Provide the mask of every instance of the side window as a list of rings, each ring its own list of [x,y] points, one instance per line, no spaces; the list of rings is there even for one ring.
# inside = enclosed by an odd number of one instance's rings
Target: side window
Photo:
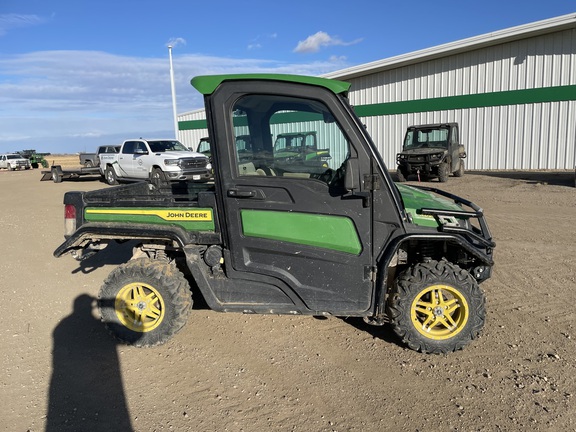
[[[137,143],[129,141],[125,143],[122,149],[122,153],[125,154],[134,154],[135,144]]]
[[[248,95],[238,100],[233,109],[234,132],[236,139],[236,160],[239,176],[254,176],[287,177],[318,180],[329,183],[335,178],[336,173],[350,153],[350,144],[330,111],[323,103],[318,101],[284,96],[256,95]]]
[[[453,127],[452,130],[452,142],[455,143],[459,143],[458,130],[456,127]]]

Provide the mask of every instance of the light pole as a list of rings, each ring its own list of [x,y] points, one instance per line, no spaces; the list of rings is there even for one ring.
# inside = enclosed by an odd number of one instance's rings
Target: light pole
[[[176,98],[175,89],[174,76],[172,56],[172,46],[168,45],[169,52],[170,70],[171,89],[172,97],[173,119],[174,123],[174,127],[175,139],[178,139],[178,122],[177,115]]]

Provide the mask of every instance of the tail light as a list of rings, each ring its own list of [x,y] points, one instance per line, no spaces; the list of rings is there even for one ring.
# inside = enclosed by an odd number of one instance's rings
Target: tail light
[[[66,204],[65,207],[65,230],[64,235],[67,237],[72,235],[76,229],[76,208],[70,204]]]

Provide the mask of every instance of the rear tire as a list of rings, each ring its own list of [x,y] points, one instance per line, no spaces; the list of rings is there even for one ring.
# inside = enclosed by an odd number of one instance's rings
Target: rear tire
[[[93,165],[92,161],[86,161],[84,164],[85,167],[88,168],[92,168],[93,166]]]
[[[117,185],[118,183],[117,177],[114,170],[111,166],[108,166],[105,171],[105,180],[108,185]]]
[[[465,168],[464,160],[460,159],[459,167],[458,170],[453,173],[455,177],[460,177],[464,176]]]
[[[192,299],[190,287],[184,276],[173,263],[145,258],[140,258],[119,266],[107,277],[99,292],[98,303],[102,321],[113,336],[124,343],[140,347],[149,347],[165,343],[184,326],[191,311]]]
[[[395,332],[407,346],[414,350],[426,353],[446,353],[461,349],[478,336],[485,323],[485,298],[475,279],[468,272],[449,262],[448,261],[431,261],[414,265],[402,273],[395,282],[390,294],[387,306],[387,312]]]

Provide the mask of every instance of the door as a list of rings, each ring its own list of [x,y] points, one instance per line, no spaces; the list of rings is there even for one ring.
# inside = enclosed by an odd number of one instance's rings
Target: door
[[[133,168],[135,153],[136,145],[139,143],[135,141],[127,141],[122,145],[121,151],[118,155],[118,169],[121,176],[130,178],[134,176],[134,168]]]
[[[246,81],[228,85],[217,90],[208,102],[212,107],[211,135],[217,161],[216,180],[223,211],[225,245],[229,254],[227,266],[229,276],[257,281],[264,280],[282,290],[309,313],[354,314],[369,309],[373,301],[372,266],[372,233],[371,192],[359,189],[352,193],[344,189],[344,167],[348,159],[354,159],[354,166],[358,167],[356,184],[361,185],[362,175],[370,173],[370,158],[361,144],[361,134],[336,96],[325,89],[296,84]],[[289,152],[285,147],[275,152],[274,143],[279,134],[315,133],[318,149],[329,150],[318,157],[307,158],[303,150]],[[239,150],[236,141],[238,136],[249,137],[250,149]]]

